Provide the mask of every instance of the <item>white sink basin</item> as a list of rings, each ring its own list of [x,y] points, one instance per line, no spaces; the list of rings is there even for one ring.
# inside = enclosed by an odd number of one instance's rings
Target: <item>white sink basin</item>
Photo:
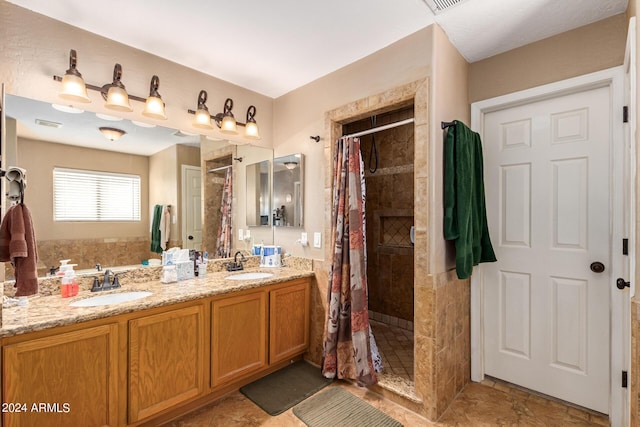
[[[150,296],[153,293],[146,291],[140,291],[136,292],[123,292],[97,296],[72,302],[68,305],[75,307],[90,307],[107,305],[111,304],[115,304],[132,301]]]
[[[241,273],[225,277],[225,279],[230,280],[252,280],[263,279],[268,278],[273,276],[273,273],[255,272],[248,272],[246,273]]]

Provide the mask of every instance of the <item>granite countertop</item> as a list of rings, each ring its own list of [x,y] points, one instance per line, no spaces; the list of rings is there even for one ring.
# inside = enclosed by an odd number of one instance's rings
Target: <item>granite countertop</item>
[[[112,291],[92,292],[82,289],[76,297],[63,298],[58,294],[33,296],[29,298],[29,303],[24,306],[4,306],[2,312],[2,328],[0,328],[0,337],[5,337],[118,315],[228,293],[265,286],[299,278],[310,277],[314,275],[311,270],[288,267],[280,268],[251,268],[236,272],[221,271],[217,272],[208,272],[205,276],[173,283],[164,284],[157,280],[129,283],[125,279],[121,281],[122,288]],[[153,295],[133,301],[94,307],[69,307],[70,302],[101,295],[128,291],[150,291]],[[262,272],[273,273],[272,277],[255,280],[226,280],[226,276],[246,272]]]

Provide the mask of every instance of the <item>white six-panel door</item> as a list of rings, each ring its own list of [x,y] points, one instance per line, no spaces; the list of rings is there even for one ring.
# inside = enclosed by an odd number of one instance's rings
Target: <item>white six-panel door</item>
[[[601,273],[592,272],[590,265],[596,261],[610,267],[610,185],[611,94],[608,86],[488,113],[484,117],[485,180],[488,222],[498,262],[483,265],[484,294],[482,298],[484,318],[484,373],[606,414],[609,410],[610,292],[610,268]]]

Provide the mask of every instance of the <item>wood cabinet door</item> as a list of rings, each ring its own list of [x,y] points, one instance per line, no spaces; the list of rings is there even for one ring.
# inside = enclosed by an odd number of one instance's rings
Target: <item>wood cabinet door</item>
[[[212,301],[212,358],[211,381],[213,387],[229,382],[245,375],[261,369],[267,365],[266,355],[267,341],[267,293],[263,291]]]
[[[82,330],[58,334],[3,346],[3,426],[21,426],[116,426],[118,417],[118,328],[116,324],[92,327]]]
[[[309,281],[284,287],[270,291],[270,334],[269,363],[273,364],[303,352],[309,347],[309,325],[310,319],[309,315],[310,293]]]
[[[128,406],[130,423],[146,418],[203,394],[205,379],[205,333],[204,308],[202,304],[135,319],[129,321],[129,387]]]

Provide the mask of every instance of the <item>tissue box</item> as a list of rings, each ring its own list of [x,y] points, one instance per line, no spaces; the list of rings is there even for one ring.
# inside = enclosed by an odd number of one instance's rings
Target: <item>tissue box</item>
[[[183,261],[175,263],[177,274],[178,281],[190,279],[194,279],[194,265],[193,261]]]

